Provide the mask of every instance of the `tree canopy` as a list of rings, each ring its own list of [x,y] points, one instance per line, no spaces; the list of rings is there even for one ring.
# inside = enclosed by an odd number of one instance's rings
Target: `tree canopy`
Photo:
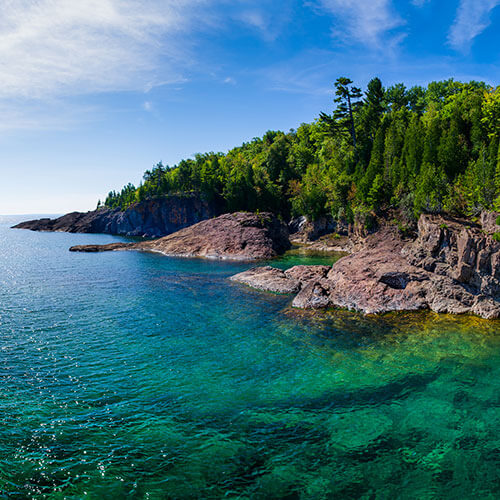
[[[484,209],[500,208],[500,87],[493,88],[481,82],[462,83],[452,80],[430,83],[426,88],[418,86],[407,89],[403,83],[384,88],[379,78],[372,79],[364,92],[349,79],[341,76],[335,83],[335,108],[332,113],[321,113],[313,123],[305,123],[287,133],[271,131],[227,152],[198,154],[171,167],[159,163],[146,172],[138,188],[129,183],[119,192],[111,191],[104,202],[107,207],[124,209],[134,202],[171,194],[193,193],[220,204],[228,211],[245,210],[273,211],[287,218],[293,215],[306,215],[313,219],[326,215],[350,220],[359,212],[375,212],[388,208],[399,209],[405,218],[413,219],[423,212],[447,212],[455,215],[474,216]]]

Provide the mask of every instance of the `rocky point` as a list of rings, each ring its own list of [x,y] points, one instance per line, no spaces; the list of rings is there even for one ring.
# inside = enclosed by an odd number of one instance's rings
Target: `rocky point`
[[[168,256],[187,257],[200,257],[216,259],[249,260],[269,259],[286,251],[290,246],[287,226],[275,216],[269,213],[261,213],[257,214],[245,212],[227,214],[195,224],[167,236],[154,240],[135,243],[115,243],[107,245],[83,245],[71,247],[70,251],[89,252],[124,250],[137,250],[157,252]]]
[[[161,197],[132,204],[126,210],[103,208],[84,213],[80,212],[73,212],[54,219],[46,218],[22,222],[13,227],[17,229],[27,229],[35,231],[55,231],[77,233],[102,233],[129,236],[135,236],[155,238],[167,235],[204,220],[209,219],[221,213],[216,204],[207,202],[194,195],[174,195]]]

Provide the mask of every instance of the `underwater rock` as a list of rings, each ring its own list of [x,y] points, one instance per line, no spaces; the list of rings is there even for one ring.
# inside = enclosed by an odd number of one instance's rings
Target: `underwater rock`
[[[73,251],[82,251],[133,250],[139,250],[157,252],[168,256],[187,257],[202,257],[216,259],[249,260],[269,259],[282,253],[290,247],[287,226],[275,216],[269,213],[256,214],[244,212],[227,214],[195,224],[191,226],[159,239],[138,243],[111,245],[86,245],[69,248]]]

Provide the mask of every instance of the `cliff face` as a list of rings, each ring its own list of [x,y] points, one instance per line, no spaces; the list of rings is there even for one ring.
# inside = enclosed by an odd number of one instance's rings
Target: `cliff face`
[[[460,220],[446,219],[438,216],[424,215],[418,221],[418,239],[403,252],[409,263],[441,276],[446,276],[461,284],[473,292],[494,296],[500,296],[500,244],[492,238],[492,234],[499,229],[496,223],[496,214],[484,214],[481,227],[470,224]]]
[[[77,233],[104,233],[128,236],[161,237],[215,216],[219,214],[217,207],[194,196],[172,196],[145,201],[134,204],[124,211],[105,208],[86,213],[72,212],[56,219],[42,219],[23,222],[13,227],[21,229],[28,229],[36,231],[57,231]]]

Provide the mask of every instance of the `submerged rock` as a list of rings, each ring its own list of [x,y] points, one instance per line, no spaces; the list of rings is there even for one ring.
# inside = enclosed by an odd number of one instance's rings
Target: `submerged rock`
[[[138,250],[158,252],[168,256],[189,257],[202,257],[216,259],[249,260],[269,259],[282,253],[290,247],[287,226],[276,217],[269,213],[256,214],[243,212],[232,214],[226,214],[213,219],[204,221],[159,239],[144,242],[124,244],[98,245],[86,245],[69,248],[72,251],[79,251]]]

